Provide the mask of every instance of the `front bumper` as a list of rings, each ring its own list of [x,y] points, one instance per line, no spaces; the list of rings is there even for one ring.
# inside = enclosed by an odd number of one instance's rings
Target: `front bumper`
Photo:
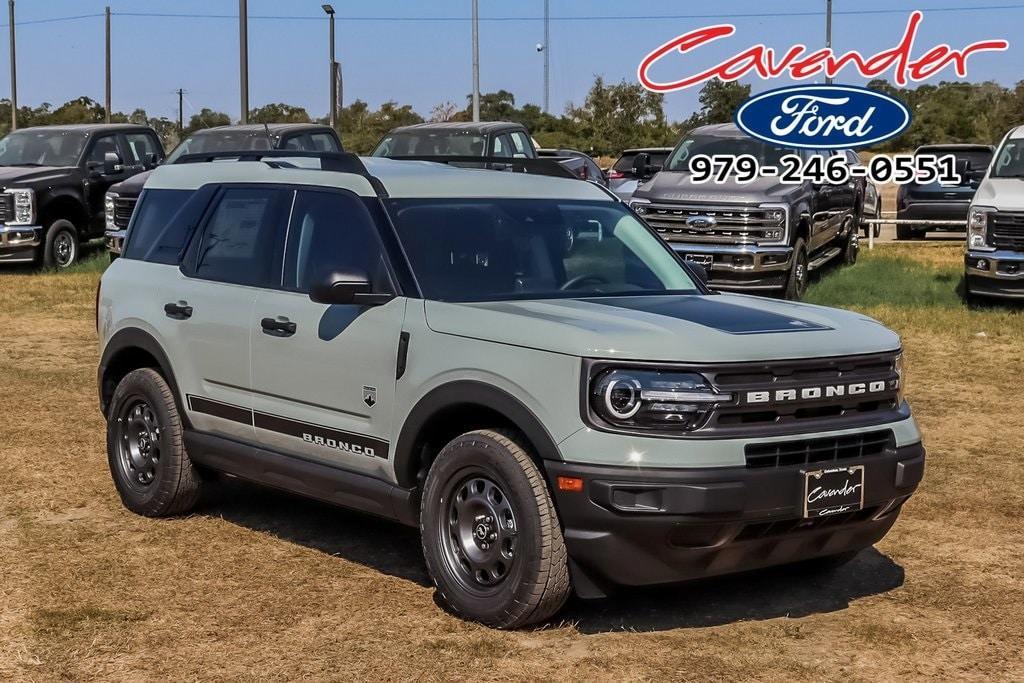
[[[1005,250],[988,251],[970,250],[965,255],[965,270],[967,287],[972,294],[997,297],[1024,299],[1024,252]]]
[[[21,263],[34,262],[37,257],[37,251],[42,241],[43,230],[42,226],[6,225],[0,225],[0,263]]]
[[[936,201],[914,202],[908,203],[898,209],[897,218],[903,220],[954,220],[964,222],[961,227],[922,226],[921,230],[966,230],[966,225],[970,200],[960,201]]]
[[[704,266],[708,271],[710,288],[734,291],[760,291],[777,290],[785,287],[793,251],[791,246],[728,245],[667,242],[669,246],[686,260],[691,260]]]
[[[106,231],[104,234],[104,240],[107,248],[111,253],[120,255],[122,252],[127,230],[124,229],[113,231]]]
[[[676,469],[614,467],[545,461],[547,474],[564,528],[564,536],[579,592],[583,597],[599,597],[609,584],[626,585],[665,584],[793,562],[865,548],[879,541],[893,525],[903,504],[914,491],[923,477],[925,452],[921,442],[889,449],[878,455],[824,463],[760,468],[736,467]],[[865,465],[863,510],[815,519],[802,518],[803,471],[839,465]],[[582,492],[560,491],[557,485],[558,475],[584,479]]]

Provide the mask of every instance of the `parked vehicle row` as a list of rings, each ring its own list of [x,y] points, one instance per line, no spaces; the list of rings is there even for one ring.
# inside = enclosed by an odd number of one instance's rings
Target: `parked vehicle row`
[[[925,184],[913,183],[900,186],[897,195],[897,218],[901,220],[941,220],[956,221],[960,225],[931,227],[926,224],[916,225],[901,222],[896,225],[897,238],[903,240],[923,238],[928,231],[941,230],[963,231],[972,199],[993,157],[994,147],[989,145],[928,145],[916,149],[915,155],[929,155],[938,156],[953,155],[962,171],[960,185],[943,184],[937,181]]]

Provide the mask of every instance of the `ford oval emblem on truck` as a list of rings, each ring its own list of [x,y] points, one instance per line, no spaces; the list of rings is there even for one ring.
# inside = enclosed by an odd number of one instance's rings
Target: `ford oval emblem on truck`
[[[808,85],[786,87],[768,91],[751,97],[736,111],[735,122],[739,128],[751,136],[776,144],[789,147],[819,149],[843,149],[865,147],[899,135],[910,124],[911,116],[906,106],[897,100],[879,92],[861,87],[837,85]]]

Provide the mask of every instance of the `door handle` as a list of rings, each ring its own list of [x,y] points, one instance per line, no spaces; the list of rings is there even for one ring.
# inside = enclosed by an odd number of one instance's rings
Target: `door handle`
[[[167,303],[164,307],[165,314],[172,319],[183,320],[190,318],[193,312],[193,308],[183,301],[175,303]]]
[[[262,331],[266,334],[279,337],[289,337],[295,334],[297,328],[297,324],[286,319],[280,320],[268,317],[261,320]]]

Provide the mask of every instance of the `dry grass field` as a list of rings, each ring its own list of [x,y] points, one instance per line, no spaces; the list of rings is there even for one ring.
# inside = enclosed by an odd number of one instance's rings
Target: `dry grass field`
[[[1021,450],[1024,427],[1024,309],[996,306],[969,311],[955,295],[960,269],[960,246],[926,243],[878,247],[854,267],[833,272],[811,291],[812,300],[856,308],[895,327],[904,337],[910,376],[908,393],[925,435],[930,459],[922,488],[885,541],[833,575],[817,575],[786,568],[687,586],[639,591],[592,603],[571,602],[559,621],[535,630],[501,633],[453,618],[436,606],[413,530],[237,482],[223,484],[189,517],[167,520],[144,519],[122,509],[109,479],[95,389],[96,345],[92,306],[99,267],[61,275],[0,272],[0,680],[445,679],[899,680],[916,679],[1024,680],[1024,465]]]

